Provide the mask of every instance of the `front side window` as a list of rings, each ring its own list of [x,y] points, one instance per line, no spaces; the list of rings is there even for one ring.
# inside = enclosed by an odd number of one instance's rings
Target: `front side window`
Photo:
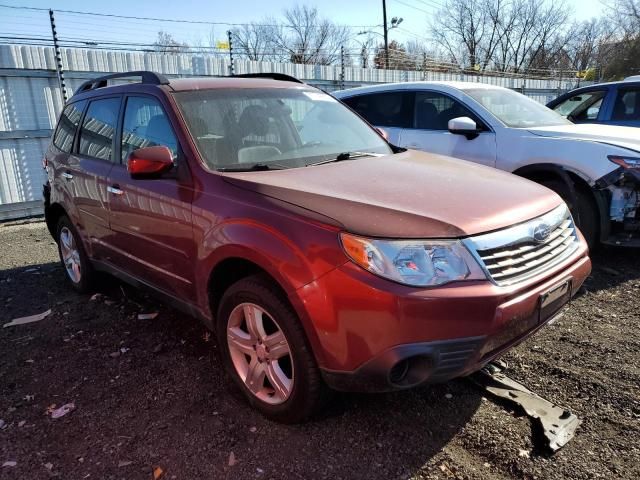
[[[585,92],[574,95],[555,106],[554,111],[564,117],[574,121],[585,121],[597,119],[602,102],[607,90],[598,90],[596,91]]]
[[[438,130],[448,130],[448,124],[449,120],[460,117],[469,117],[478,123],[476,116],[467,108],[455,100],[445,95],[434,92],[417,92],[415,99],[415,129]]]
[[[122,131],[122,145],[121,152],[122,162],[126,161],[130,153],[136,149],[160,145],[168,147],[171,151],[175,160],[177,155],[178,143],[168,118],[158,101],[149,97],[132,97],[127,98]]]
[[[509,128],[530,128],[571,124],[571,122],[545,106],[521,94],[511,90],[500,88],[471,88],[463,90],[468,95],[488,112]]]
[[[617,95],[612,115],[612,120],[619,121],[635,121],[640,120],[640,89],[619,89]]]
[[[113,161],[113,141],[116,127],[120,104],[120,98],[109,98],[91,101],[87,110],[80,133],[80,143],[79,152],[80,154],[104,160]]]
[[[64,152],[70,153],[73,147],[73,140],[83,112],[86,101],[80,101],[67,105],[64,109],[59,121],[58,125],[53,138],[54,145]]]
[[[354,110],[364,118],[371,124],[380,127],[411,128],[413,123],[412,105],[413,97],[413,93],[399,91],[397,92],[386,92],[365,94],[343,99],[344,103]]]
[[[356,115],[331,96],[315,90],[284,88],[254,89],[214,89],[178,92],[174,96],[185,119],[190,133],[194,139],[208,167],[214,169],[239,167],[260,163],[269,163],[277,168],[287,168],[300,167],[330,159],[347,152],[366,152],[376,154],[388,154],[393,153],[387,143],[372,129]]]

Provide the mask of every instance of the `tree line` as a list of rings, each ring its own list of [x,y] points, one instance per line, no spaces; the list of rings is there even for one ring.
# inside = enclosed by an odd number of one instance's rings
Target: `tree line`
[[[426,21],[421,31],[414,28],[410,40],[404,43],[391,39],[386,51],[380,33],[373,30],[359,31],[322,16],[317,8],[301,5],[284,10],[281,18],[270,17],[231,29],[230,37],[233,54],[245,59],[289,62],[303,64],[358,66],[368,68],[385,68],[387,53],[389,68],[403,70],[465,71],[471,73],[498,72],[536,76],[562,76],[577,75],[588,80],[615,79],[640,73],[640,0],[614,0],[606,4],[604,16],[584,21],[572,21],[572,13],[568,5],[560,0],[444,0],[443,8]],[[208,48],[201,41],[191,45],[178,42],[167,32],[159,32],[155,50],[175,52],[204,50],[218,46],[220,42],[211,37]]]

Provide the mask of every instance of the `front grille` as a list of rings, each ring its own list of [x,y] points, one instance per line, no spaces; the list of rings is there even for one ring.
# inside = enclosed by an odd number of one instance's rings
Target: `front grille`
[[[509,285],[525,279],[537,274],[567,258],[578,246],[578,240],[573,220],[567,208],[563,205],[545,215],[519,225],[501,231],[470,238],[471,242],[490,277],[499,285]],[[539,233],[543,231],[546,235]]]

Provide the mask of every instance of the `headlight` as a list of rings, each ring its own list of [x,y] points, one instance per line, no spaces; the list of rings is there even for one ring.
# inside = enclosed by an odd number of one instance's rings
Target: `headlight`
[[[363,268],[379,276],[404,284],[414,286],[433,286],[461,280],[481,280],[487,278],[477,262],[463,244],[456,240],[386,240],[366,238],[342,232],[341,237],[342,245],[348,257]]]
[[[615,155],[609,155],[608,158],[610,161],[624,168],[632,169],[636,169],[640,168],[640,157],[630,157]]]

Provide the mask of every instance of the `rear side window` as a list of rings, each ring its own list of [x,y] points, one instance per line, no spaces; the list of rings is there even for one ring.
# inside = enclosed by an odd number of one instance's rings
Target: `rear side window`
[[[460,117],[468,117],[479,123],[480,123],[476,116],[467,108],[457,101],[445,95],[434,92],[417,92],[415,99],[415,128],[429,130],[448,130],[448,124],[449,120]]]
[[[375,126],[386,127],[411,128],[413,123],[413,94],[409,92],[382,92],[384,93],[365,94],[341,100],[363,117],[371,124]]]
[[[127,98],[125,110],[122,134],[122,144],[121,155],[123,163],[127,159],[130,153],[136,149],[160,145],[168,147],[171,151],[175,160],[177,153],[178,142],[164,110],[157,100],[149,97],[132,97]]]
[[[578,121],[596,120],[598,116],[603,99],[606,94],[606,90],[598,90],[596,91],[583,92],[567,99],[555,106],[554,110],[561,115],[571,120]]]
[[[91,101],[85,116],[80,133],[80,141],[79,154],[105,160],[113,161],[113,142],[120,105],[120,98],[108,98]]]
[[[635,121],[640,120],[640,89],[634,88],[636,89],[619,89],[617,95],[612,115],[612,120],[621,121]]]
[[[86,102],[82,101],[70,104],[65,107],[61,116],[53,138],[53,142],[55,146],[66,153],[70,153],[73,147],[73,140]]]

